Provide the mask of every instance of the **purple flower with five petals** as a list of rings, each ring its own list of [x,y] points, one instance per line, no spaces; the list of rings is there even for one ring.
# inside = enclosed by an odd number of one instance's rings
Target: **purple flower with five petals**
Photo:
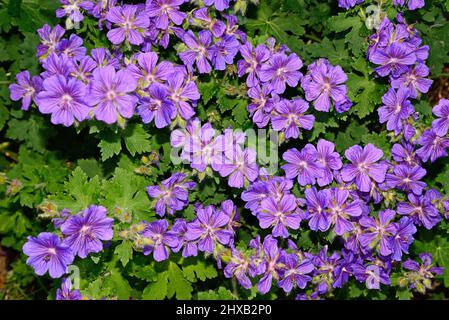
[[[139,98],[129,94],[135,91],[137,87],[137,82],[130,72],[125,70],[116,71],[111,65],[106,67],[98,68],[93,73],[93,78],[90,84],[89,92],[87,95],[87,101],[89,105],[95,107],[95,116],[98,120],[103,121],[109,124],[115,123],[119,119],[121,123],[122,117],[129,119],[134,115],[135,107]]]
[[[299,98],[296,98],[291,101],[285,99],[275,105],[275,113],[271,119],[273,130],[278,131],[285,131],[285,138],[298,138],[299,134],[299,128],[307,130],[312,130],[315,119],[314,115],[306,115],[305,113],[309,107],[308,103],[304,100]]]
[[[186,13],[179,11],[179,6],[185,2],[185,0],[147,0],[146,5],[146,12],[150,18],[155,19],[155,26],[160,29],[165,30],[168,28],[170,21],[178,26],[182,24],[186,17]]]
[[[168,223],[165,219],[161,219],[152,222],[147,225],[144,230],[141,234],[144,238],[143,254],[148,255],[152,253],[154,260],[159,262],[168,259],[169,255],[169,248],[171,247],[176,248],[179,244],[179,238],[172,233],[167,232],[168,227]]]
[[[230,218],[225,213],[218,211],[212,206],[208,206],[204,208],[202,207],[197,208],[197,217],[194,221],[188,224],[188,229],[185,238],[189,241],[198,240],[198,250],[213,254],[215,243],[219,243],[226,245],[230,243],[234,235],[231,231],[223,228],[228,224]]]
[[[449,127],[449,100],[447,99],[441,99],[437,105],[432,109],[433,114],[437,116],[439,118],[435,120],[434,120],[432,124],[432,127],[434,131],[438,136],[443,137],[447,134]]]
[[[92,205],[81,213],[76,215],[70,216],[60,227],[62,233],[65,237],[64,240],[64,244],[70,247],[75,255],[77,254],[80,258],[86,258],[89,253],[96,253],[103,250],[103,245],[102,241],[108,241],[112,239],[113,235],[113,219],[107,217],[107,212],[105,207]]]
[[[78,121],[84,121],[88,116],[90,109],[86,104],[85,99],[87,91],[84,84],[80,81],[75,79],[68,79],[59,74],[46,79],[43,83],[43,90],[37,94],[35,100],[40,112],[46,114],[51,114],[51,122],[54,124],[61,124],[67,127],[72,125],[76,119]]]
[[[324,168],[322,164],[317,160],[317,151],[315,147],[311,144],[307,144],[300,152],[295,148],[287,150],[283,155],[283,159],[288,162],[281,167],[285,172],[287,178],[292,179],[297,178],[299,184],[302,186],[309,185],[307,184],[313,185],[316,183],[316,179],[322,177],[324,173]]]
[[[344,166],[341,172],[341,177],[344,182],[355,182],[358,189],[362,192],[370,192],[372,180],[378,183],[382,183],[385,179],[386,172],[389,167],[383,163],[375,163],[382,158],[383,152],[372,144],[368,144],[363,148],[357,145],[351,147],[345,151],[345,156],[351,163]]]
[[[297,55],[293,53],[288,56],[283,53],[277,53],[279,54],[274,54],[268,62],[262,65],[260,72],[259,77],[262,82],[270,82],[270,83],[275,93],[281,94],[285,92],[287,83],[291,87],[296,87],[298,83],[302,76],[302,74],[299,70],[303,65],[302,61]]]
[[[28,236],[26,244],[25,242],[23,249],[24,254],[28,256],[27,264],[33,267],[37,275],[42,276],[48,271],[51,278],[59,278],[68,271],[66,267],[74,261],[74,253],[67,245],[62,243],[60,238],[52,233],[44,232],[35,237]]]
[[[118,45],[122,43],[126,40],[133,45],[139,45],[143,43],[144,39],[143,35],[145,30],[149,27],[150,21],[147,14],[143,10],[139,10],[139,7],[135,5],[124,5],[110,8],[105,18],[110,22],[114,24],[115,28],[112,28],[107,34],[108,39],[115,45]]]
[[[266,229],[270,227],[273,227],[272,235],[276,237],[289,238],[287,227],[294,230],[298,230],[301,220],[301,216],[297,209],[296,199],[292,194],[287,194],[278,200],[272,197],[267,198],[262,200],[261,204],[261,208],[257,215],[261,229]]]
[[[22,71],[16,75],[17,84],[11,84],[9,87],[11,100],[16,101],[22,100],[21,109],[25,111],[29,109],[30,105],[36,94],[40,92],[42,85],[43,80],[39,76],[35,76],[31,78],[29,71]]]

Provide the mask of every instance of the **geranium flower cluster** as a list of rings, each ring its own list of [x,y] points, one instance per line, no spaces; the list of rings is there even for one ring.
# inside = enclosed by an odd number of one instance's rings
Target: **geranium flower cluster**
[[[393,5],[402,7],[406,5],[407,4],[408,11],[409,10],[414,10],[422,8],[425,4],[425,0],[393,0]],[[364,0],[338,0],[338,4],[340,8],[349,9],[355,6],[364,2]]]
[[[223,177],[228,177],[228,183],[230,187],[241,188],[256,179],[258,175],[258,167],[256,161],[256,152],[251,148],[242,149],[246,138],[244,133],[235,132],[231,129],[226,129],[224,134],[217,135],[209,122],[202,126],[199,120],[196,118],[191,121],[187,122],[185,129],[177,129],[172,132],[171,137],[171,145],[175,148],[182,148],[180,158],[190,164],[191,168],[201,172],[209,172],[212,170],[217,172]]]
[[[394,160],[390,162],[383,160],[383,152],[370,143],[364,147],[354,146],[345,151],[345,162],[336,151],[333,143],[321,139],[316,146],[309,144],[300,150],[294,149],[287,150],[283,155],[285,176],[270,176],[261,168],[256,179],[241,195],[246,207],[258,219],[261,229],[271,229],[271,234],[263,239],[254,239],[247,248],[234,246],[235,229],[240,226],[237,209],[231,200],[224,201],[220,209],[211,206],[195,205],[196,217],[192,222],[176,218],[171,228],[166,220],[158,220],[125,234],[147,253],[152,253],[157,261],[167,259],[170,251],[181,252],[184,257],[195,256],[201,251],[214,256],[220,264],[226,262],[225,277],[235,277],[244,288],[252,287],[251,277],[257,279],[260,293],[267,293],[274,282],[287,293],[294,288],[304,289],[308,283],[316,284],[311,297],[316,298],[344,285],[352,277],[366,284],[369,289],[380,289],[380,284],[389,285],[393,266],[402,260],[414,240],[413,236],[421,226],[431,230],[442,218],[440,213],[447,202],[435,189],[426,189],[426,184],[420,181],[426,171],[415,163],[420,160],[405,155],[406,149],[400,144],[394,145],[392,152]],[[332,232],[343,246],[343,250],[329,253],[325,247],[319,254],[299,250],[295,245],[291,236],[304,227],[316,232]],[[379,203],[382,199],[396,197],[402,199],[405,195],[407,200],[398,202],[395,208],[382,210],[375,216],[371,211],[369,202]],[[306,187],[303,197],[299,197],[291,192],[295,182]],[[285,251],[278,243],[287,238],[288,247]],[[432,269],[437,274],[439,269]]]
[[[258,128],[270,125],[289,139],[298,139],[301,130],[312,130],[315,116],[307,113],[311,102],[316,111],[329,112],[332,107],[338,112],[345,112],[351,107],[345,83],[347,78],[342,68],[322,58],[308,66],[306,74],[301,74],[302,60],[283,45],[276,45],[273,38],[255,47],[238,27],[236,16],[214,14],[210,7],[225,11],[231,0],[204,1],[206,6],[188,14],[180,9],[188,0],[149,0],[144,4],[119,6],[116,1],[63,1],[65,13],[71,19],[81,21],[83,13],[94,16],[107,31],[107,37],[114,46],[112,52],[105,48],[92,49],[89,55],[78,35],[63,38],[65,29],[46,26],[39,30],[42,41],[37,53],[45,72],[33,78],[25,71],[18,75],[18,84],[11,85],[11,99],[22,99],[22,108],[28,109],[33,99],[41,112],[51,114],[51,123],[68,125],[94,118],[105,123],[122,125],[136,114],[146,123],[154,123],[157,128],[178,124],[182,127],[171,132],[171,146],[182,150],[180,157],[189,164],[194,174],[178,172],[157,185],[146,187],[159,219],[140,223],[120,232],[121,237],[133,240],[135,248],[159,261],[167,260],[172,252],[180,252],[183,257],[197,256],[201,252],[213,256],[228,278],[235,277],[241,286],[248,289],[256,282],[260,293],[266,294],[274,284],[289,294],[294,288],[311,290],[298,294],[297,299],[318,299],[354,278],[371,289],[380,289],[380,284],[389,285],[391,272],[408,251],[418,227],[433,228],[442,218],[441,213],[449,209],[449,200],[420,180],[427,174],[422,163],[446,155],[449,105],[445,99],[433,110],[440,119],[416,141],[413,126],[415,112],[410,100],[429,90],[428,70],[425,66],[428,48],[422,45],[418,33],[399,16],[397,25],[385,19],[371,38],[368,59],[375,64],[378,76],[390,76],[391,88],[382,99],[384,104],[379,110],[380,122],[403,139],[391,148],[392,160],[387,160],[382,150],[371,144],[351,146],[340,156],[332,142],[322,139],[315,145],[309,143],[299,149],[293,147],[282,154],[284,175],[271,175],[257,165],[257,154],[252,148],[244,148],[246,136],[229,128],[219,135],[210,122],[203,124],[195,117],[195,106],[200,97],[195,81],[197,75],[226,70],[227,66],[237,64],[238,75],[245,78],[250,103],[247,109]],[[102,241],[111,241],[113,219],[106,217],[106,208],[91,206],[75,216],[65,211],[55,223],[61,234],[45,233],[29,238],[23,249],[36,273],[42,275],[48,271],[52,278],[61,278],[77,254],[81,259],[104,248]],[[203,177],[214,172],[228,179],[228,186],[246,189],[240,196],[267,236],[258,236],[246,245],[235,241],[236,229],[241,226],[239,213],[232,199],[224,201],[218,206],[195,203],[195,219],[171,218],[189,205],[189,192],[197,186],[192,177]],[[293,241],[303,228],[326,234],[344,249],[332,252],[324,245],[319,252],[307,252],[298,248]],[[404,281],[406,286],[420,288],[442,270],[432,267],[430,255],[425,255],[421,267],[415,262],[404,262],[403,267],[415,273]],[[154,49],[169,46],[171,36],[179,40],[178,53],[180,64],[162,60]],[[57,296],[61,298],[80,298],[65,279]],[[304,90],[305,98],[286,99],[283,95],[299,86]],[[371,210],[384,199],[387,206],[377,214]],[[340,5],[349,7],[363,1],[339,1]],[[140,50],[129,56],[126,47]]]
[[[403,17],[398,13],[396,25],[385,18],[379,26],[377,32],[371,36],[371,43],[368,53],[369,60],[379,66],[375,70],[379,75],[384,77],[389,76],[390,88],[382,98],[383,106],[378,109],[379,121],[386,124],[388,130],[394,131],[395,136],[401,134],[405,144],[410,143],[410,147],[404,147],[416,154],[418,158],[424,162],[429,161],[433,162],[442,157],[447,156],[447,149],[449,145],[449,141],[447,137],[448,117],[448,99],[443,99],[433,108],[433,112],[438,118],[432,124],[431,128],[420,128],[423,132],[420,137],[416,137],[415,121],[419,116],[415,111],[410,100],[418,98],[420,94],[427,93],[433,81],[425,77],[429,76],[429,68],[424,64],[428,56],[428,46],[423,46],[418,31],[406,23]]]
[[[103,250],[103,241],[108,241],[112,239],[113,235],[113,219],[107,217],[107,212],[105,207],[92,205],[83,211],[75,215],[73,215],[66,211],[55,222],[55,227],[60,230],[61,235],[47,232],[40,233],[37,237],[28,237],[28,240],[23,247],[23,251],[28,257],[27,264],[33,267],[36,273],[41,276],[48,272],[52,278],[58,278],[67,273],[67,267],[73,263],[75,256],[85,259],[90,253],[96,253]],[[68,291],[63,288],[63,292]]]
[[[246,75],[246,84],[248,88],[248,95],[251,99],[248,109],[255,124],[260,128],[265,127],[270,121],[273,129],[284,133],[285,138],[298,138],[300,129],[311,130],[315,119],[314,115],[306,114],[310,106],[304,99],[298,98],[291,100],[286,99],[281,96],[288,87],[295,87],[300,83],[308,102],[312,102],[316,111],[329,112],[332,104],[337,112],[341,113],[349,110],[352,104],[347,96],[347,88],[345,84],[348,78],[340,66],[333,66],[325,59],[321,59],[308,66],[308,70],[305,76],[299,71],[303,65],[301,59],[295,54],[290,52],[289,48],[284,45],[276,46],[275,39],[271,38],[264,44],[259,44],[254,48],[248,41],[239,48],[243,59],[237,62],[238,74],[241,77]]]

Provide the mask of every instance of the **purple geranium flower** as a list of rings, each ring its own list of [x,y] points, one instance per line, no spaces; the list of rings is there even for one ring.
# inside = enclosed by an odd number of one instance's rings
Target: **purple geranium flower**
[[[433,256],[429,253],[421,253],[420,252],[419,257],[423,263],[421,267],[416,261],[414,261],[409,259],[402,264],[402,265],[405,269],[418,272],[423,276],[431,278],[434,276],[430,273],[435,273],[436,275],[440,275],[444,272],[442,267],[432,267],[432,262]]]
[[[148,52],[144,53],[138,53],[137,60],[138,66],[131,64],[127,68],[136,79],[139,83],[139,87],[143,89],[147,88],[154,83],[162,83],[169,79],[169,77],[174,71],[173,64],[167,61],[163,61],[158,64],[158,55],[154,52]]]
[[[406,275],[410,289],[415,289],[421,293],[421,294],[425,294],[426,289],[432,289],[432,280],[438,275],[442,275],[445,269],[441,267],[435,267],[432,262],[433,256],[429,253],[420,253],[419,256],[422,262],[422,265],[413,260],[409,259],[402,264],[402,267],[410,271],[406,273]]]
[[[278,131],[285,131],[285,138],[298,138],[299,134],[299,128],[302,128],[306,130],[312,130],[315,119],[314,115],[306,115],[305,113],[309,107],[308,103],[302,99],[297,98],[290,101],[285,99],[275,105],[275,115],[273,115],[271,119],[273,130]]]
[[[281,167],[285,172],[287,178],[292,179],[297,177],[298,183],[302,186],[309,185],[307,184],[313,185],[316,183],[316,179],[322,177],[324,173],[324,168],[322,164],[317,160],[317,151],[313,145],[307,144],[300,152],[295,148],[287,150],[283,155],[283,159],[288,162]]]
[[[67,272],[67,266],[73,262],[74,258],[74,253],[67,245],[62,243],[60,238],[53,233],[43,232],[38,235],[38,237],[33,237],[29,236],[27,239],[28,241],[24,244],[23,249],[24,254],[28,256],[27,264],[33,267],[37,275],[42,276],[48,271],[51,278],[58,278]]]
[[[251,42],[247,42],[240,46],[240,53],[244,59],[237,62],[237,66],[238,72],[238,76],[241,77],[245,74],[248,74],[246,81],[247,86],[251,88],[259,84],[259,75],[262,64],[266,62],[270,57],[270,52],[265,45],[261,44],[257,46],[253,49]]]
[[[179,238],[172,233],[167,232],[168,226],[168,222],[164,219],[159,220],[147,224],[141,235],[145,238],[144,241],[143,254],[146,255],[153,253],[154,260],[159,262],[168,259],[169,255],[168,247],[177,247],[179,244]]]
[[[65,32],[65,29],[58,25],[56,25],[53,29],[46,23],[42,28],[37,30],[37,32],[41,40],[41,44],[38,45],[37,50],[37,56],[44,59],[50,54],[56,51],[57,47]]]
[[[279,53],[272,56],[270,60],[266,63],[262,65],[259,76],[262,82],[270,82],[273,88],[274,92],[281,94],[285,92],[287,83],[291,87],[296,87],[298,83],[302,76],[301,72],[299,70],[303,65],[302,61],[297,55],[293,53],[288,56],[283,53]]]
[[[62,281],[61,288],[56,290],[56,300],[82,300],[82,296],[79,290],[72,290],[72,284],[70,279],[65,277]]]
[[[281,278],[278,283],[279,287],[280,287],[287,293],[291,292],[294,286],[296,286],[301,289],[305,288],[308,282],[312,280],[311,276],[306,275],[314,271],[315,267],[311,260],[307,259],[300,260],[297,254],[285,254],[282,258],[284,261],[285,266],[285,270]]]
[[[282,251],[279,249],[277,240],[270,235],[264,238],[262,249],[263,249],[263,256],[264,260],[261,265],[261,270],[264,275],[259,281],[257,286],[260,293],[265,294],[271,289],[272,283],[273,278],[278,279],[280,271],[280,263],[279,259],[281,255]]]
[[[35,100],[40,112],[46,114],[51,114],[51,122],[54,124],[61,124],[65,126],[71,126],[75,120],[81,121],[85,120],[88,116],[90,109],[86,104],[85,100],[86,94],[86,87],[81,81],[74,79],[67,79],[59,74],[46,79],[43,83],[43,90],[37,94]]]
[[[339,153],[334,151],[335,147],[334,143],[328,141],[323,139],[320,139],[317,144],[317,160],[322,164],[324,168],[323,175],[319,177],[317,181],[319,186],[324,186],[330,184],[334,178],[333,174],[333,170],[337,170],[341,169],[342,165],[343,165],[340,157]]]
[[[146,12],[150,18],[155,19],[155,26],[160,29],[165,30],[168,28],[170,21],[177,25],[182,25],[182,24],[186,17],[186,13],[179,11],[180,7],[178,7],[186,1],[184,0],[146,0]]]
[[[374,264],[364,265],[360,263],[357,263],[352,265],[352,271],[356,279],[361,282],[365,282],[368,289],[380,289],[380,284],[388,285],[392,284],[389,277],[389,273],[383,268],[379,266]]]
[[[400,43],[394,42],[384,49],[379,48],[373,52],[370,56],[370,61],[380,66],[375,69],[375,70],[380,76],[385,77],[391,73],[393,76],[398,77],[399,76],[408,70],[408,66],[415,64],[416,60],[416,55],[412,49],[404,43]]]
[[[215,70],[225,70],[227,64],[229,65],[234,63],[234,59],[238,52],[239,52],[239,48],[240,44],[237,39],[233,36],[224,36],[221,41],[217,42],[210,48],[211,58],[213,65]]]
[[[410,93],[410,97],[415,98],[418,96],[418,92],[427,93],[429,89],[433,82],[432,80],[426,78],[429,74],[429,69],[424,63],[418,63],[412,70],[411,67],[408,71],[397,78],[392,78],[391,83],[392,87],[397,89],[401,87],[404,87],[408,89]]]
[[[261,209],[257,215],[261,229],[266,229],[273,226],[273,230],[272,232],[273,236],[287,238],[290,236],[286,227],[296,230],[300,227],[301,217],[297,209],[296,199],[293,195],[287,194],[278,200],[272,197],[269,197],[261,201]]]
[[[231,260],[224,269],[224,274],[226,278],[230,278],[235,277],[240,285],[246,289],[250,289],[252,285],[250,280],[247,274],[249,268],[250,262],[249,258],[233,247],[231,247],[231,254],[232,252]]]
[[[188,224],[188,229],[185,238],[189,241],[198,240],[198,250],[209,253],[213,253],[216,241],[227,246],[233,237],[233,233],[230,231],[223,228],[228,224],[230,218],[222,212],[217,210],[212,206],[208,206],[204,208],[202,207],[197,208],[197,218],[192,223]]]
[[[150,24],[148,17],[144,10],[139,10],[139,7],[135,5],[124,5],[124,6],[111,7],[106,16],[106,18],[109,22],[113,23],[116,28],[113,28],[108,32],[107,37],[113,44],[118,45],[122,43],[127,39],[131,45],[141,45],[144,41],[143,34]]]
[[[396,91],[391,87],[386,94],[382,97],[382,101],[384,105],[378,109],[379,118],[379,122],[383,123],[387,122],[387,130],[394,131],[395,135],[398,135],[401,131],[403,127],[403,121],[410,117],[414,111],[414,109],[411,103],[408,99],[410,96],[410,91],[406,88],[401,87]]]
[[[248,106],[248,111],[252,117],[253,122],[260,128],[265,127],[268,123],[270,119],[270,115],[276,104],[276,100],[277,94],[274,98],[271,94],[272,92],[271,86],[268,84],[264,84],[261,88],[260,84],[250,88],[247,93],[250,98],[251,98],[251,102]]]
[[[218,11],[222,11],[228,8],[229,8],[229,4],[231,0],[204,0],[204,4],[207,6],[212,6],[213,4]]]
[[[167,127],[176,116],[176,108],[173,102],[170,98],[170,93],[166,86],[158,83],[154,83],[148,88],[148,92],[149,96],[142,99],[137,109],[137,113],[142,119],[143,123],[150,123],[154,120],[157,128],[162,128]]]
[[[82,58],[86,56],[87,49],[83,46],[83,42],[82,38],[74,34],[72,34],[69,39],[62,39],[58,46],[58,49],[59,53],[64,54],[71,59],[74,59],[78,61],[82,59]]]
[[[173,252],[178,252],[183,248],[182,255],[184,257],[197,256],[198,252],[197,241],[188,241],[185,236],[188,230],[188,223],[183,219],[176,219],[175,223],[172,225],[171,229],[167,234],[174,236],[179,240],[178,245],[171,248]]]
[[[43,61],[42,65],[45,70],[41,75],[42,78],[48,78],[55,75],[61,75],[65,77],[68,77],[70,70],[75,66],[74,61],[64,54],[51,53],[47,58],[47,59]]]
[[[368,144],[363,148],[357,145],[351,147],[345,151],[345,156],[353,164],[348,164],[344,166],[341,172],[342,180],[346,182],[354,182],[360,191],[365,192],[370,192],[372,180],[378,183],[382,183],[385,179],[386,172],[389,167],[385,164],[376,162],[382,158],[383,152],[372,144]]]
[[[399,202],[397,206],[397,212],[401,215],[406,215],[411,217],[416,225],[422,225],[429,230],[433,228],[441,219],[439,212],[432,202],[431,194],[428,192],[425,193],[427,194],[418,196],[411,193],[408,194],[408,202]]]
[[[89,253],[96,253],[103,250],[103,246],[102,241],[108,241],[112,239],[113,235],[113,219],[107,217],[107,212],[105,207],[92,205],[80,214],[69,217],[60,227],[62,233],[65,237],[63,242],[72,249],[74,254],[82,258],[86,258]]]
[[[95,111],[95,116],[98,120],[103,121],[109,124],[115,123],[118,119],[122,120],[122,118],[131,118],[134,114],[135,107],[138,101],[138,98],[129,94],[137,88],[137,82],[130,72],[125,70],[121,70],[116,73],[114,67],[110,66],[96,69],[93,73],[93,78],[90,85],[89,95],[87,95],[87,99],[90,106],[96,106]]]
[[[247,202],[245,208],[249,209],[255,216],[261,209],[261,201],[266,198],[270,196],[280,199],[283,195],[289,193],[289,191],[293,186],[293,181],[284,177],[274,177],[266,181],[257,181],[251,184],[247,190],[242,193],[241,197],[243,201]]]
[[[86,9],[90,7],[90,4],[89,6],[90,1],[72,0],[60,0],[61,4],[63,5],[62,8],[57,9],[56,12],[56,17],[59,18],[66,16],[74,22],[77,23],[82,21],[84,17],[82,13],[81,14],[81,9]]]
[[[29,71],[22,71],[16,75],[17,84],[11,84],[9,87],[11,100],[17,101],[22,100],[21,110],[28,110],[30,106],[32,101],[37,93],[41,90],[43,80],[39,76],[35,76],[31,78]]]
[[[384,256],[389,256],[392,252],[392,236],[396,231],[396,227],[394,223],[391,223],[391,220],[395,217],[396,213],[394,210],[387,209],[379,212],[378,220],[368,216],[362,217],[359,222],[362,227],[366,228],[363,234],[359,236],[359,240],[362,245],[366,248],[372,248],[379,245],[379,253]]]
[[[336,234],[341,236],[342,235],[353,230],[353,225],[350,221],[351,217],[358,217],[362,215],[362,209],[360,204],[358,200],[350,202],[348,200],[350,194],[348,190],[342,189],[334,188],[327,199],[329,204],[327,204],[329,215],[331,222],[335,225],[334,229]]]
[[[356,5],[364,2],[364,0],[338,0],[338,3],[339,7],[343,8],[347,10],[355,6]]]
[[[69,72],[70,77],[76,78],[84,83],[88,83],[92,77],[92,73],[95,69],[96,68],[96,64],[94,60],[90,57],[86,56],[82,58],[81,57],[80,61],[73,64],[70,69]]]
[[[117,70],[121,69],[121,65],[119,60],[118,58],[113,56],[107,49],[103,48],[94,48],[96,49],[92,49],[90,55],[96,64],[96,65],[99,69],[101,67],[112,66]]]
[[[308,67],[308,74],[301,79],[301,85],[305,92],[305,96],[308,101],[314,101],[314,106],[317,111],[329,112],[331,105],[331,98],[334,104],[342,104],[347,98],[347,88],[344,84],[347,80],[347,76],[340,66],[333,66],[325,59],[320,59]]]
[[[441,99],[438,104],[434,107],[432,111],[434,115],[435,115],[439,118],[435,120],[434,120],[432,124],[432,127],[434,131],[438,136],[443,137],[447,134],[449,127],[449,100],[447,99]]]
[[[222,21],[218,19],[215,19],[210,16],[208,12],[208,8],[207,7],[203,7],[198,9],[193,12],[193,16],[194,18],[199,20],[200,21],[194,20],[194,22],[199,24],[202,28],[207,29],[215,36],[213,37],[220,38],[225,33],[226,29],[226,24]]]
[[[206,30],[203,30],[198,33],[198,41],[192,31],[188,30],[183,37],[183,41],[189,49],[183,52],[179,53],[179,55],[184,64],[191,71],[193,70],[193,66],[195,63],[199,73],[209,73],[213,70],[209,62],[212,58],[212,52],[210,48],[212,41],[212,36],[210,32]]]
[[[427,162],[430,158],[431,163],[432,162],[436,161],[438,158],[447,156],[447,150],[446,150],[449,146],[449,138],[441,137],[437,135],[434,129],[429,129],[424,132],[418,140],[418,144],[423,146],[417,150],[416,153],[421,159],[423,162]]]
[[[201,96],[195,81],[188,79],[186,81],[186,76],[182,72],[178,72],[172,74],[167,81],[167,87],[171,95],[170,97],[173,102],[174,103],[178,113],[183,119],[188,120],[195,115],[194,107]]]
[[[174,173],[171,177],[163,181],[160,186],[148,186],[146,189],[149,196],[157,200],[155,207],[156,214],[162,217],[167,213],[173,216],[174,212],[184,209],[188,204],[188,191],[194,189],[197,183],[187,180],[185,173]]]
[[[412,192],[417,195],[421,195],[422,191],[426,186],[426,183],[418,180],[422,179],[426,174],[426,170],[418,166],[411,167],[405,164],[395,166],[393,174],[386,174],[386,181],[387,185],[391,188],[395,188],[409,192]]]
[[[305,196],[307,204],[307,213],[309,218],[309,222],[308,222],[310,229],[315,231],[319,230],[323,232],[328,230],[330,226],[330,217],[328,212],[326,209],[329,202],[330,195],[328,190],[322,190],[318,191],[313,187],[305,190]]]
[[[413,236],[417,231],[416,227],[415,227],[411,218],[407,217],[402,217],[399,222],[396,226],[396,229],[392,236],[392,240],[391,244],[392,248],[392,259],[396,261],[401,261],[403,252],[404,253],[408,254],[408,249],[412,242],[414,241]]]
[[[228,181],[228,185],[235,188],[242,188],[246,181],[252,182],[256,180],[258,176],[258,167],[256,163],[256,159],[257,155],[255,151],[249,148],[242,150],[240,146],[238,144],[232,148],[232,151],[226,153],[227,157],[224,161],[225,161],[221,166],[219,172],[222,177],[229,176]]]
[[[412,11],[420,8],[424,7],[425,3],[425,0],[409,0],[407,1],[408,7],[408,9]],[[397,6],[402,6],[405,4],[405,0],[393,0],[393,4]]]
[[[226,146],[223,143],[222,136],[215,137],[215,131],[209,122],[201,126],[198,119],[194,119],[186,125],[186,130],[184,138],[180,135],[181,131],[179,130],[174,131],[171,136],[172,146],[176,147],[181,146],[184,148],[181,154],[181,159],[189,161],[191,167],[203,173],[210,164],[213,170],[219,171],[224,160],[223,152]]]
[[[398,162],[403,162],[412,167],[421,163],[415,153],[415,151],[413,145],[407,143],[403,143],[401,144],[394,144],[391,150],[391,153],[394,160]]]

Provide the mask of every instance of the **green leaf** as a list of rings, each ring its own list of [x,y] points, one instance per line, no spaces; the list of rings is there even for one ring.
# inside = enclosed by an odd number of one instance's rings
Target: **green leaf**
[[[199,82],[198,84],[198,88],[200,92],[202,101],[206,104],[207,104],[216,93],[218,89],[218,87],[213,79],[212,79],[208,82]]]
[[[122,148],[121,141],[121,139],[119,135],[107,130],[107,131],[102,133],[101,136],[101,140],[99,144],[98,145],[100,148],[102,161],[104,161],[114,156],[119,154]]]
[[[399,299],[400,300],[411,300],[413,297],[413,295],[411,291],[407,288],[398,288],[396,291],[395,297]]]
[[[49,200],[57,205],[58,209],[69,208],[74,214],[88,207],[89,205],[98,203],[100,198],[101,184],[98,176],[89,179],[85,172],[78,166],[72,173],[72,174],[68,181],[64,183],[64,191],[60,191],[53,195],[49,196]]]
[[[129,241],[125,240],[115,248],[114,253],[114,254],[118,255],[123,267],[125,267],[133,256],[133,246],[131,241]]]
[[[383,86],[378,84],[376,81],[368,79],[367,77],[362,77],[352,73],[348,75],[347,87],[348,85],[348,94],[350,99],[353,103],[353,107],[352,107],[350,112],[356,114],[360,118],[364,118],[369,115],[373,112],[377,104],[381,104],[381,98],[385,91],[386,91]]]
[[[358,144],[362,141],[362,137],[368,134],[369,130],[363,125],[355,121],[352,121],[345,131],[341,131],[337,134],[336,143],[336,147],[337,151],[341,153],[351,146]]]
[[[111,289],[111,293],[115,295],[121,300],[128,300],[131,296],[131,288],[129,283],[128,282],[117,269],[112,269],[109,274],[109,275],[105,280],[105,286],[110,287]]]
[[[150,213],[150,201],[145,191],[146,182],[144,177],[136,175],[134,172],[120,168],[116,168],[112,179],[104,182],[103,193],[104,201],[101,202],[111,211],[118,209],[123,212],[127,212],[133,215],[134,222],[139,222],[140,219],[147,219],[152,216]]]
[[[128,150],[132,156],[146,152],[152,151],[152,147],[149,139],[150,136],[145,130],[141,124],[129,124],[126,129],[123,136],[125,144]]]
[[[183,273],[176,263],[170,261],[168,271],[169,287],[168,285],[167,296],[168,298],[172,298],[174,295],[179,300],[187,300],[191,299],[193,289],[190,282],[184,278]]]
[[[236,297],[233,295],[231,291],[223,287],[219,287],[218,290],[213,290],[198,292],[198,300],[236,300]]]
[[[169,272],[166,271],[158,273],[156,281],[149,284],[144,290],[142,295],[142,299],[147,300],[162,300],[167,296],[168,286],[168,273]]]
[[[78,161],[78,165],[88,176],[88,177],[92,178],[96,176],[102,177],[103,173],[101,168],[96,159],[81,159],[79,160]]]
[[[193,264],[188,265],[182,267],[184,277],[191,282],[196,282],[197,279],[203,281],[214,278],[218,276],[217,272],[213,264],[208,263],[203,260],[198,260]]]

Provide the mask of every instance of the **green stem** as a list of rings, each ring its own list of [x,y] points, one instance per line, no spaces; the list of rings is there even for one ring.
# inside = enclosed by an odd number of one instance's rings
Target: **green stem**
[[[322,40],[316,36],[312,34],[304,34],[304,37],[308,39],[313,40],[317,42],[321,43]]]

